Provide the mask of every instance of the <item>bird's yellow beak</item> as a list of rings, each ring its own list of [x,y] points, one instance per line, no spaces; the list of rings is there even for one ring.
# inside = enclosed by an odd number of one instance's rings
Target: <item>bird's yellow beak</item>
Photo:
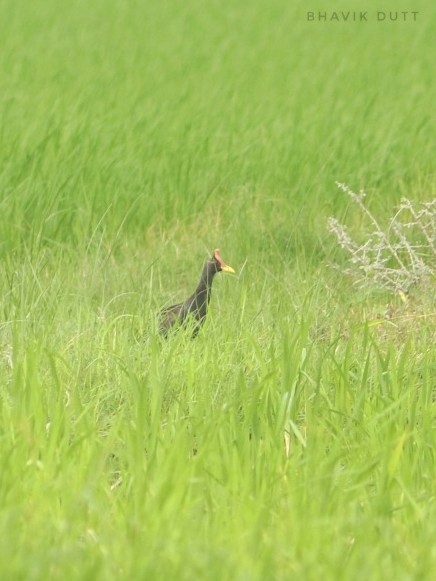
[[[235,273],[235,271],[231,266],[224,264],[222,265],[221,266],[221,270],[222,272],[231,273]]]
[[[219,266],[221,271],[229,273],[235,273],[234,269],[226,264],[225,264],[220,255],[220,251],[219,249],[215,249],[214,253],[212,258],[217,262]]]

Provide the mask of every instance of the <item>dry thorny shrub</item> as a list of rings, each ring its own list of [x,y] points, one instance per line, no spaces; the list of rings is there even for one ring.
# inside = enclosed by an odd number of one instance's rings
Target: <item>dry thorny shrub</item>
[[[340,246],[349,253],[349,267],[344,271],[353,277],[357,286],[361,288],[369,287],[390,292],[405,293],[413,286],[435,276],[436,270],[436,199],[425,203],[416,203],[404,198],[384,231],[374,216],[363,203],[366,194],[362,191],[358,194],[354,193],[347,185],[337,182],[338,187],[350,196],[352,201],[356,203],[371,225],[371,229],[365,236],[364,241],[358,243],[350,237],[346,227],[333,217],[328,220],[329,230],[335,235]]]

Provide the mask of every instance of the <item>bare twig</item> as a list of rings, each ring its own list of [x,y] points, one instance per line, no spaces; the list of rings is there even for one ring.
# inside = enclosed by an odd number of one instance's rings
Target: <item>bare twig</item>
[[[436,275],[436,199],[426,203],[414,203],[404,198],[391,220],[386,232],[363,202],[366,195],[362,190],[359,194],[354,193],[346,184],[336,182],[338,187],[349,195],[367,217],[372,227],[372,231],[366,234],[365,242],[357,242],[351,238],[345,226],[332,216],[328,221],[328,229],[335,235],[340,246],[349,253],[351,266],[344,271],[356,278],[356,284],[360,287],[371,286],[394,292],[407,292],[411,286],[426,277]]]

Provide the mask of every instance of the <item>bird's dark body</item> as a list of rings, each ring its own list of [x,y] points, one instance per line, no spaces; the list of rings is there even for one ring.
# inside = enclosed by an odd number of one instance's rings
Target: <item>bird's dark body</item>
[[[207,315],[207,311],[211,296],[212,285],[215,274],[223,270],[230,272],[235,271],[223,263],[219,255],[219,251],[215,251],[212,259],[207,261],[204,265],[198,285],[194,293],[183,302],[166,308],[161,312],[161,316],[159,329],[162,334],[166,336],[171,329],[181,326],[186,325],[191,321],[193,326],[193,338],[197,335]]]

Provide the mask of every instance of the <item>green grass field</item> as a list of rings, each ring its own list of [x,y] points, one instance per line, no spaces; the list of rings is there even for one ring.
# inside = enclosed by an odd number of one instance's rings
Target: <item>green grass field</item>
[[[307,22],[306,10],[333,10],[325,2],[239,1],[43,0],[2,0],[0,32],[0,579],[208,579],[249,581],[271,579],[432,580],[436,569],[436,486],[434,280],[412,291],[406,303],[397,295],[361,292],[332,263],[344,264],[345,256],[326,227],[332,214],[364,236],[364,223],[335,180],[366,190],[369,209],[385,224],[402,197],[426,202],[435,197],[434,166],[434,2],[416,1],[417,22]],[[156,315],[161,307],[184,298],[194,289],[203,262],[217,246],[238,276],[217,275],[208,320],[195,342],[183,331],[166,342],[156,334]],[[412,10],[407,2],[386,0],[373,10]],[[336,10],[362,10],[361,2],[339,2]]]

